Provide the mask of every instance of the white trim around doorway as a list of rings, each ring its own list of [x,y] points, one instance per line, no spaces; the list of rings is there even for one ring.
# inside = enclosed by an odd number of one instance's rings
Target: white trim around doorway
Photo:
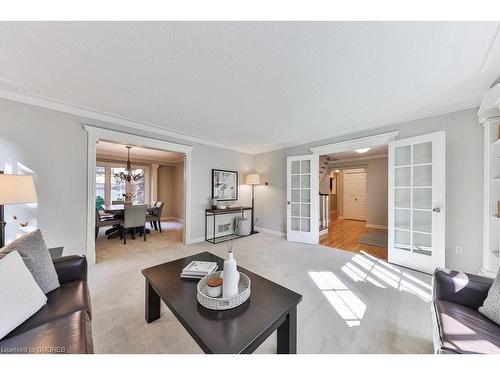
[[[324,155],[329,154],[353,150],[359,148],[372,147],[385,144],[395,140],[399,134],[399,131],[394,131],[392,132],[384,133],[371,136],[357,138],[345,141],[328,144],[310,148],[309,150],[314,154]]]
[[[185,244],[192,243],[190,233],[191,183],[191,152],[194,147],[186,145],[170,142],[102,128],[86,124],[82,124],[88,134],[87,155],[87,228],[86,232],[87,240],[87,257],[88,263],[92,265],[96,263],[95,245],[95,184],[96,162],[96,144],[98,140],[104,140],[126,144],[182,153],[184,156],[184,230],[183,241]]]

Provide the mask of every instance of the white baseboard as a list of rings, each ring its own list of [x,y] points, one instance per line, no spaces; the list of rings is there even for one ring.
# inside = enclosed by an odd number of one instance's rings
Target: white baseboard
[[[161,217],[161,221],[173,221],[171,220],[177,221],[182,223],[185,221],[182,219],[177,217],[171,216],[167,217]]]
[[[260,232],[265,233],[282,237],[286,237],[286,234],[282,232],[268,229],[267,228],[259,227],[255,227],[255,230]]]
[[[324,229],[319,232],[319,236],[321,237],[327,235],[329,233],[329,229],[327,228],[325,229]]]
[[[479,271],[479,275],[480,275],[491,278],[495,278],[497,274],[497,272],[488,270],[483,267],[481,267]]]
[[[187,244],[193,244],[200,243],[205,241],[205,237],[194,237],[196,238],[192,238],[188,239]]]
[[[368,224],[368,222],[365,226],[368,228],[380,229],[384,229],[386,230],[388,229],[387,225]]]

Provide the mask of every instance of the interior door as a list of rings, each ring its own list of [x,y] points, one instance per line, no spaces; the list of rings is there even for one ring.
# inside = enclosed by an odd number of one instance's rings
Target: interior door
[[[394,141],[389,144],[389,182],[389,212],[388,261],[393,263],[428,273],[433,273],[436,267],[445,267],[445,132],[437,132],[421,136]]]
[[[366,172],[358,172],[354,173],[344,172],[344,185],[345,207],[344,217],[348,219],[361,220],[366,220],[366,205],[367,201],[366,180]]]
[[[304,155],[302,156],[287,157],[287,240],[297,242],[316,244],[319,242],[319,155]]]

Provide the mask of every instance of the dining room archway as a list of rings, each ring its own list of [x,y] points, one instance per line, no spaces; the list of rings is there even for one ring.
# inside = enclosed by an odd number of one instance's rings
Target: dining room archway
[[[96,145],[99,140],[133,146],[173,152],[182,154],[183,158],[183,208],[182,206],[184,220],[182,241],[186,244],[190,242],[190,203],[191,155],[192,147],[180,144],[118,131],[83,124],[84,128],[88,132],[87,189],[87,256],[89,264],[96,264],[95,232],[96,212],[95,208],[96,202],[96,172],[97,152]]]

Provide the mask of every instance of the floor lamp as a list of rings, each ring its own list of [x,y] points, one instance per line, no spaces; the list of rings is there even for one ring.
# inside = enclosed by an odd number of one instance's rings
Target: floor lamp
[[[245,184],[251,185],[252,187],[252,200],[251,221],[251,234],[255,234],[258,233],[254,228],[254,222],[255,224],[254,217],[254,205],[255,185],[259,185],[260,183],[260,178],[259,174],[247,174],[245,178]]]
[[[4,174],[0,170],[0,247],[5,246],[5,229],[6,223],[4,219],[4,205],[18,204],[33,203],[37,203],[37,196],[33,176],[29,175],[18,175]]]

